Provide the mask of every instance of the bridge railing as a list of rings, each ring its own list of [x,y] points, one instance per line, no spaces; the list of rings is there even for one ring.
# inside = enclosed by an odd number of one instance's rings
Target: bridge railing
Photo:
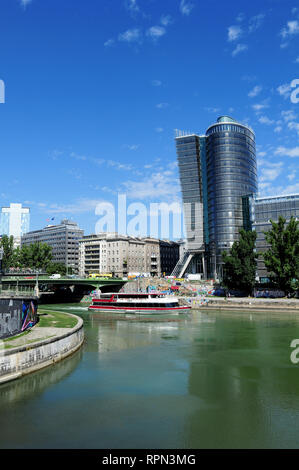
[[[6,295],[10,295],[12,296],[17,295],[21,295],[30,296],[35,295],[36,290],[33,288],[29,288],[25,286],[20,286],[17,288],[10,288],[12,287],[6,288],[4,286],[4,288],[0,286],[0,294]]]

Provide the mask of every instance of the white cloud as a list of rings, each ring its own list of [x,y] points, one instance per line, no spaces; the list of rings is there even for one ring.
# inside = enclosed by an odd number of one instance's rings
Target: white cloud
[[[156,129],[155,127],[155,131],[158,133],[161,133],[165,130],[161,127],[157,127]]]
[[[126,144],[123,146],[129,150],[134,151],[138,149],[139,147],[139,145],[135,144],[130,145]]]
[[[160,19],[161,24],[164,26],[168,26],[168,25],[173,23],[173,19],[171,15],[162,15]]]
[[[262,116],[257,120],[262,124],[271,125],[275,123],[275,121],[274,120],[270,120],[267,116]]]
[[[245,14],[241,12],[241,14],[240,12],[236,18],[236,21],[239,22],[240,22],[244,21],[245,17]]]
[[[140,11],[140,9],[137,3],[137,0],[126,0],[125,5],[128,10],[133,13],[136,13]]]
[[[233,49],[232,56],[234,57],[239,54],[239,53],[244,51],[248,49],[248,46],[244,44],[238,44],[234,50]]]
[[[288,124],[288,128],[291,130],[295,130],[299,135],[299,123],[295,122],[289,122]]]
[[[162,26],[153,26],[147,30],[146,35],[150,37],[154,40],[156,40],[160,37],[166,34],[166,29]]]
[[[281,114],[285,122],[291,121],[295,120],[297,116],[294,112],[293,110],[288,110],[286,111],[282,111]]]
[[[102,202],[102,200],[84,199],[80,199],[70,204],[51,204],[46,206],[45,212],[57,213],[64,214],[75,214],[87,212],[92,212],[94,215],[94,210],[98,203]]]
[[[105,159],[97,158],[92,158],[91,161],[95,164],[99,166],[103,165],[106,161]]]
[[[288,148],[281,146],[279,147],[278,147],[274,153],[277,155],[281,155],[290,157],[292,158],[299,157],[299,148],[298,146],[293,148]]]
[[[222,108],[212,107],[207,107],[203,108],[206,109],[204,110],[210,113],[219,113],[221,109]]]
[[[259,14],[257,15],[252,17],[249,21],[249,33],[255,32],[262,24],[263,20],[265,16],[264,14]]]
[[[271,181],[275,180],[281,173],[282,172],[282,168],[262,168],[260,178],[260,182]]]
[[[49,151],[49,155],[53,160],[57,160],[62,154],[63,156],[63,152],[59,150],[56,149],[54,150],[50,152]]]
[[[109,47],[113,45],[115,42],[115,40],[114,39],[110,39],[108,40],[104,43],[105,48],[106,47]]]
[[[288,83],[281,85],[277,88],[278,93],[285,98],[285,99],[289,97],[291,93],[291,88],[290,84],[286,84]]]
[[[180,12],[184,15],[188,16],[191,12],[194,7],[194,4],[187,0],[181,0],[180,5]]]
[[[21,5],[25,8],[33,1],[31,0],[20,0]]]
[[[282,127],[281,126],[277,126],[274,128],[274,132],[276,133],[280,133],[282,131]]]
[[[240,78],[243,80],[249,82],[255,81],[257,78],[256,76],[252,75],[245,75]]]
[[[299,55],[295,60],[294,62],[297,63],[299,63]]]
[[[74,153],[76,152],[71,152],[70,155],[71,157],[76,159],[79,160],[83,161],[87,160],[87,157],[85,155],[81,155]]]
[[[284,27],[281,31],[280,33],[281,35],[284,39],[290,36],[295,36],[293,35],[299,34],[299,23],[297,20],[287,21],[287,27]]]
[[[273,162],[262,159],[260,159],[259,161],[258,159],[258,164],[260,176],[259,181],[262,183],[275,180],[281,173],[283,170],[283,162]]]
[[[281,194],[289,195],[290,194],[295,194],[299,193],[299,182],[292,185],[290,185],[281,190],[280,193]]]
[[[288,174],[287,176],[289,180],[289,181],[293,181],[293,179],[294,179],[296,175],[296,171],[294,170],[293,169],[292,173]]]
[[[159,109],[163,109],[169,106],[169,104],[165,102],[161,103],[160,103],[155,106]]]
[[[178,179],[174,176],[172,172],[167,171],[163,172],[153,173],[142,180],[136,181],[128,181],[122,184],[124,187],[128,196],[132,196],[136,199],[147,199],[156,200],[159,198],[163,198],[163,200],[168,200],[172,201],[178,199],[180,191],[180,187]]]
[[[258,113],[262,111],[264,109],[269,107],[270,106],[266,103],[259,103],[252,105],[252,107],[256,113]]]
[[[256,85],[248,94],[249,97],[254,97],[258,95],[262,90],[262,86]]]
[[[162,85],[162,81],[158,80],[152,80],[152,86],[156,86],[157,87]]]
[[[132,42],[140,42],[141,38],[141,33],[139,29],[138,28],[134,28],[128,30],[123,33],[119,34],[118,38],[119,40],[119,41],[131,43]]]
[[[112,160],[108,160],[107,162],[108,166],[114,167],[115,169],[120,170],[128,170],[128,171],[133,169],[133,166],[130,164],[126,164],[116,161]]]
[[[238,25],[233,25],[229,27],[228,28],[228,41],[231,42],[237,40],[242,34],[242,28]]]

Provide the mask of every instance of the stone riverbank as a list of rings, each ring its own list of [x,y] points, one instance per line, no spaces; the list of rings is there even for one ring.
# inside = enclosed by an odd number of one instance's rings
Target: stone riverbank
[[[59,313],[56,319],[52,312],[43,315],[51,317],[52,321],[42,319],[39,323],[30,330],[20,335],[0,341],[0,384],[6,382],[16,379],[62,360],[73,353],[80,348],[84,340],[83,320],[75,315],[68,314],[64,314],[64,319]]]

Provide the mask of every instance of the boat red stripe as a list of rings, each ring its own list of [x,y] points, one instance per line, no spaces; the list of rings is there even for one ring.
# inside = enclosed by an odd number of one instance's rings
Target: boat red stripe
[[[128,307],[106,306],[98,306],[92,305],[88,307],[91,309],[98,309],[100,310],[104,308],[106,309],[117,310],[154,310],[161,311],[165,310],[169,311],[170,310],[174,310],[191,309],[191,306],[171,307],[158,307],[154,308],[150,307]]]

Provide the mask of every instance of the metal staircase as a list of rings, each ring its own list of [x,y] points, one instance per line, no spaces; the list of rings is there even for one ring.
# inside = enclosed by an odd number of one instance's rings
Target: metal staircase
[[[183,276],[188,266],[194,255],[195,254],[190,254],[187,250],[181,257],[177,263],[175,267],[172,272],[172,276],[174,276],[180,278]]]

